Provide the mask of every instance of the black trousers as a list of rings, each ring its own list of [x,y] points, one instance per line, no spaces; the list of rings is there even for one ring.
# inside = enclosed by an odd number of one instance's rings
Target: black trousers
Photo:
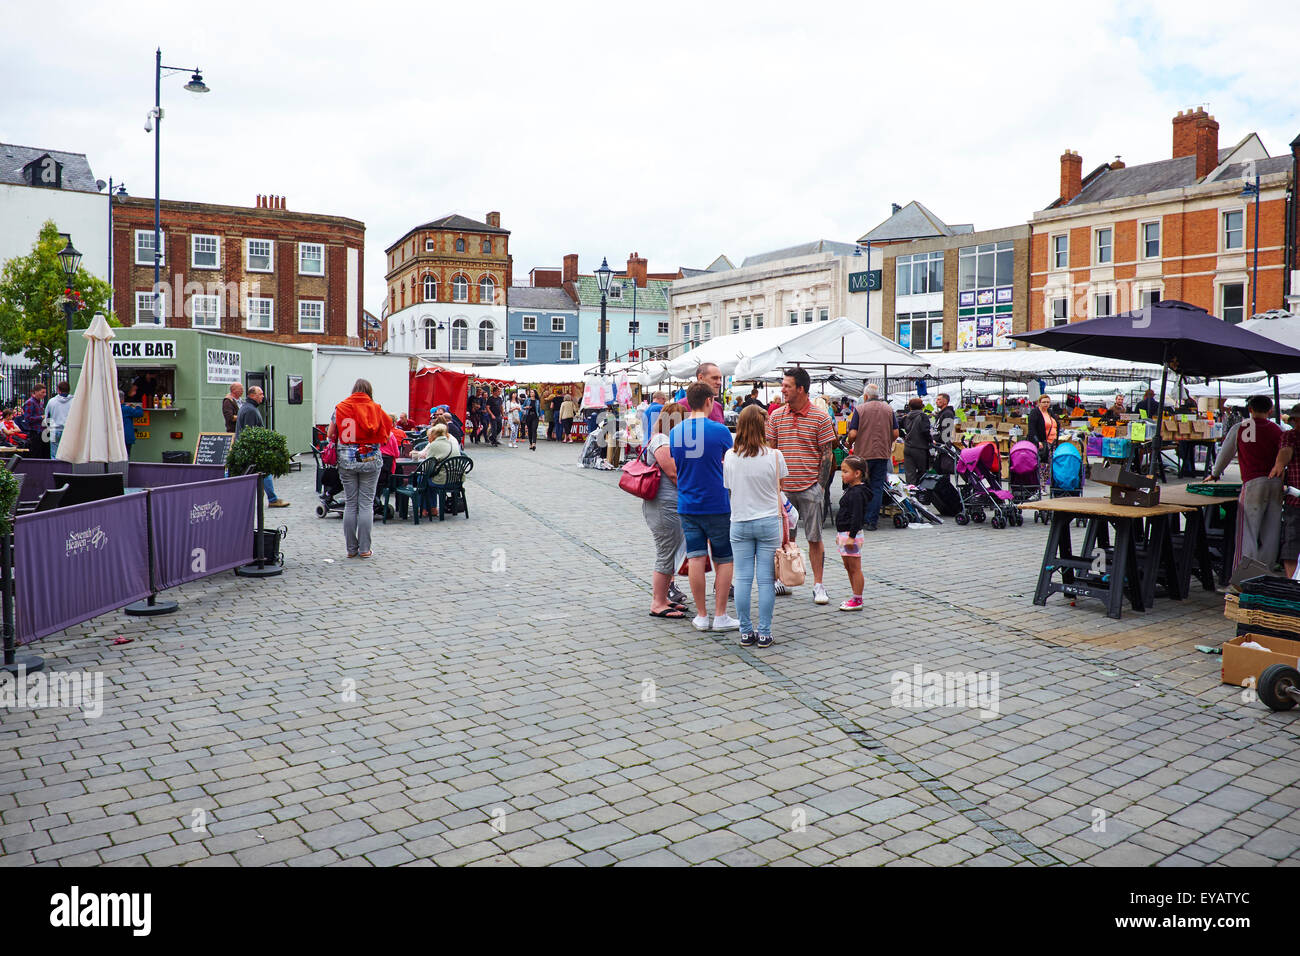
[[[539,424],[539,418],[535,415],[529,415],[525,420],[525,428],[530,446],[536,444]]]

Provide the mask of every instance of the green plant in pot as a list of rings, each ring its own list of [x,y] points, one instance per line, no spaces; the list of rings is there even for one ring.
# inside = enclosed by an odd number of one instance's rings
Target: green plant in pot
[[[5,468],[0,467],[0,535],[6,535],[13,532],[13,517],[19,494],[19,483],[16,477]]]
[[[232,446],[227,458],[227,467],[230,475],[243,475],[251,466],[259,474],[281,477],[289,472],[291,460],[285,436],[269,429],[258,427],[247,427],[242,430]]]

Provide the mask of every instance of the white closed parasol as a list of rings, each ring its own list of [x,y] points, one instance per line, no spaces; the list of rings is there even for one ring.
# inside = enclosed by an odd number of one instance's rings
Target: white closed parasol
[[[96,315],[89,326],[82,334],[88,341],[82,368],[57,453],[57,459],[71,463],[126,461],[127,456],[116,366],[110,343],[116,335],[102,315]]]

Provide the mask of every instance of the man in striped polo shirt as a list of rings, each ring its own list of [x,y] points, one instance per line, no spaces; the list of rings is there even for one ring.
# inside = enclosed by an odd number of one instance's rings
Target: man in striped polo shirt
[[[822,582],[824,553],[821,537],[824,495],[819,479],[823,462],[830,454],[835,442],[835,430],[830,416],[809,400],[810,377],[805,369],[797,367],[785,371],[782,386],[783,404],[769,415],[765,436],[771,446],[781,451],[789,470],[789,476],[781,480],[781,487],[798,514],[804,528],[814,580],[813,594],[815,603],[824,605],[830,601]]]

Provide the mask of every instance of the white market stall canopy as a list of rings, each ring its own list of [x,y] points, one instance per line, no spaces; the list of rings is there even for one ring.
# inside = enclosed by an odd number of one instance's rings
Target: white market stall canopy
[[[1271,378],[1262,378],[1249,382],[1227,381],[1188,385],[1186,390],[1194,397],[1248,398],[1258,395],[1265,395],[1271,398],[1273,394],[1273,384]],[[1300,397],[1300,374],[1285,374],[1278,376],[1278,392],[1281,397]]]
[[[929,378],[945,381],[967,378],[978,379],[1001,379],[1025,382],[1041,379],[1048,381],[1066,382],[1078,379],[1133,380],[1149,380],[1161,376],[1160,366],[1064,351],[1034,348],[1002,350],[949,352],[932,358]]]
[[[666,368],[673,379],[693,378],[699,365],[707,362],[717,364],[723,375],[749,380],[769,377],[792,365],[808,367],[813,378],[826,378],[828,373],[858,372],[865,374],[884,366],[923,371],[928,363],[909,351],[843,316],[823,323],[752,330],[716,337],[670,361]]]

